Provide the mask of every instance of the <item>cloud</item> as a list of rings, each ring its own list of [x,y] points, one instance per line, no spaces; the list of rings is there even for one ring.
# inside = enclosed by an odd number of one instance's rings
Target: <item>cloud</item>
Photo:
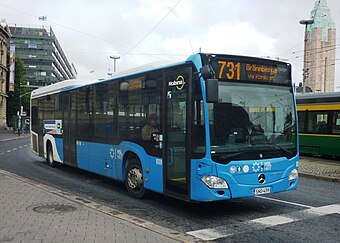
[[[303,45],[304,28],[299,23],[299,19],[308,18],[316,0],[304,0],[298,1],[290,0],[282,1],[262,0],[258,1],[244,0],[240,1],[224,0],[204,1],[182,0],[155,30],[128,55],[123,57],[117,61],[118,70],[122,70],[158,60],[169,60],[174,62],[184,60],[193,52],[198,52],[199,48],[204,52],[259,56],[268,56],[286,58],[292,63],[295,82],[301,81],[302,55],[297,59],[293,52],[302,53]],[[56,2],[36,0],[29,4],[22,0],[1,0],[0,9],[0,15],[12,24],[42,26],[42,22],[38,20],[38,16],[47,15],[48,24],[52,24],[52,27],[70,62],[74,63],[78,71],[80,79],[102,77],[112,68],[112,61],[109,55],[123,55],[148,34],[152,28],[164,18],[179,0],[172,0],[163,1],[155,0],[109,0],[95,1],[85,0],[76,0],[72,1],[60,0]],[[340,19],[339,0],[327,0],[338,29]],[[336,67],[338,85],[340,84],[340,68]],[[340,31],[336,31],[339,41]],[[89,75],[90,70],[96,71]],[[338,51],[335,58],[339,58]],[[337,60],[336,66],[340,64]]]
[[[249,23],[244,22],[234,23],[229,22],[227,23],[220,23],[212,26],[207,33],[204,39],[202,46],[202,52],[221,53],[233,54],[242,55],[252,55],[261,56],[268,55],[273,52],[274,49],[275,39],[271,37],[257,31],[255,27]]]

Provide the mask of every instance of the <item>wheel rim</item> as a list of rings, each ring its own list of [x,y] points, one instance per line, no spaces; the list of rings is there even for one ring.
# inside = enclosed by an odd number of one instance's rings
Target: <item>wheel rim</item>
[[[135,168],[130,169],[127,175],[127,179],[128,185],[130,188],[137,191],[141,189],[142,187],[143,181],[143,177],[141,169],[137,167],[133,167]]]

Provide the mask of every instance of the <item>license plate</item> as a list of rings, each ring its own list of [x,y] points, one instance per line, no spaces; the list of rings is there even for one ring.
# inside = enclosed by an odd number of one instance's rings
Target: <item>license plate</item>
[[[262,188],[255,188],[255,195],[259,195],[266,194],[270,193],[270,187],[264,187]]]

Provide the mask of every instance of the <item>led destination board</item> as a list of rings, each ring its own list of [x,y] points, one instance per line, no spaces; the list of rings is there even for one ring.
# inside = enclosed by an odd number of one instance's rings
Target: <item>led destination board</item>
[[[210,62],[215,72],[217,78],[222,81],[257,82],[266,83],[291,84],[291,76],[290,72],[291,68],[290,64],[270,60],[255,58],[244,57],[228,56],[216,56],[210,58]]]

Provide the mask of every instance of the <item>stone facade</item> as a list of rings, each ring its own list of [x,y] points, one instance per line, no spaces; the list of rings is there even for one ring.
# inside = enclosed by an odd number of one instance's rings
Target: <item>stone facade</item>
[[[331,17],[330,10],[327,5],[326,0],[317,0],[311,13],[311,17],[314,21],[314,23],[308,26],[306,34],[306,54],[304,76],[305,74],[305,86],[311,88],[313,93],[322,92],[334,92],[335,74],[335,61],[336,39],[336,32],[335,23]]]
[[[2,129],[7,127],[6,120],[6,114],[7,100],[8,96],[6,91],[7,71],[8,73],[7,60],[7,56],[8,40],[10,36],[10,32],[8,27],[9,26],[0,24],[0,129]]]

